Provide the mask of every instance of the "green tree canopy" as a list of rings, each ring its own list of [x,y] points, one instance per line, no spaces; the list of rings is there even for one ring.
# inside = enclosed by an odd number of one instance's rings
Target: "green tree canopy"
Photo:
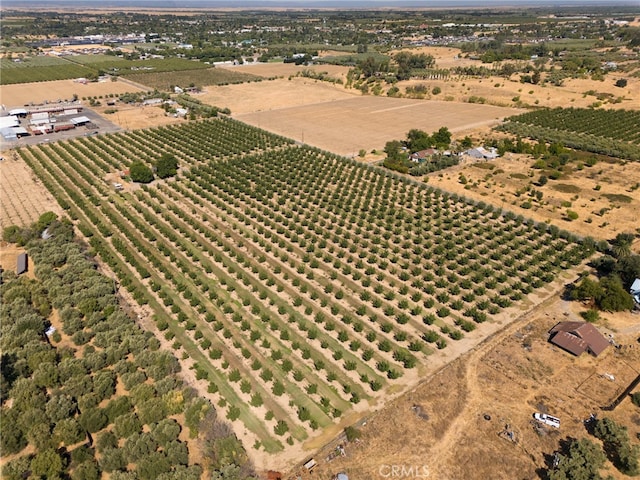
[[[164,153],[156,163],[156,173],[158,177],[162,179],[176,175],[178,166],[178,161],[172,154]]]
[[[612,312],[628,310],[632,309],[634,305],[633,299],[626,289],[623,286],[621,279],[616,275],[611,275],[604,278],[599,282],[602,288],[602,293],[597,299],[598,306],[603,310]]]
[[[140,183],[149,183],[154,180],[154,176],[152,170],[146,165],[140,161],[133,161],[130,167],[130,176],[132,181]]]
[[[599,480],[602,478],[599,473],[599,469],[602,468],[606,458],[600,447],[589,439],[571,440],[567,453],[558,455],[558,463],[556,468],[548,473],[549,480]]]

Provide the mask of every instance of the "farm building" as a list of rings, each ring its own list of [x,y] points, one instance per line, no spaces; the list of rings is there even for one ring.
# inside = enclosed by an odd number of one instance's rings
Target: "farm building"
[[[90,123],[90,119],[88,117],[84,116],[79,116],[81,117],[75,117],[70,120],[72,124],[76,126],[85,124]]]
[[[477,147],[472,149],[471,149],[464,152],[465,154],[478,159],[492,160],[498,158],[498,155],[494,147],[488,150],[483,147]]]
[[[37,121],[41,121],[43,120],[47,122],[49,121],[49,112],[35,112],[37,113],[32,113],[31,118],[31,122],[34,123]]]
[[[22,108],[17,108],[9,111],[9,115],[24,118],[27,116],[28,112],[26,109]]]
[[[19,121],[16,115],[10,115],[8,116],[4,116],[0,117],[0,129],[19,126]]]
[[[425,161],[431,156],[438,152],[434,149],[427,149],[425,150],[421,150],[417,152],[415,152],[409,155],[409,160],[415,163],[421,163]]]
[[[7,127],[3,128],[0,128],[0,134],[4,140],[16,140],[17,136],[14,130],[14,127]]]
[[[23,253],[19,255],[17,259],[17,263],[16,274],[20,275],[28,271],[28,257],[27,253]]]
[[[571,321],[557,323],[549,332],[550,336],[549,341],[555,345],[577,356],[587,351],[596,357],[608,347],[609,342],[593,325],[586,322]]]
[[[0,133],[5,140],[13,140],[24,136],[28,136],[29,133],[24,127],[17,126],[13,127],[7,127],[0,129]]]

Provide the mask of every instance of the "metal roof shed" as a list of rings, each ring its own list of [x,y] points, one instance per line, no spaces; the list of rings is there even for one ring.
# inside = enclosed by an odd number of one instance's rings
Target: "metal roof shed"
[[[23,253],[18,256],[17,261],[17,266],[16,271],[17,275],[18,275],[22,274],[28,271],[28,257],[27,253]]]
[[[17,139],[17,135],[15,131],[14,131],[12,127],[8,127],[4,128],[0,128],[0,135],[6,140],[13,140]]]
[[[88,117],[84,116],[79,116],[81,117],[75,117],[70,120],[75,126],[80,125],[91,122],[90,121],[90,119]]]
[[[608,340],[592,325],[586,322],[572,321],[568,321],[559,323],[550,330],[550,342],[578,356],[586,351],[597,357],[601,353],[609,346]]]

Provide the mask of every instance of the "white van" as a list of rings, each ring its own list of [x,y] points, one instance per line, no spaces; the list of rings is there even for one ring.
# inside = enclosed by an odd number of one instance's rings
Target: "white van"
[[[123,185],[120,183],[114,183],[114,188],[119,191],[122,190],[123,190]]]
[[[534,419],[535,419],[540,422],[553,427],[556,428],[560,428],[560,419],[546,414],[536,412],[536,413],[533,414]]]

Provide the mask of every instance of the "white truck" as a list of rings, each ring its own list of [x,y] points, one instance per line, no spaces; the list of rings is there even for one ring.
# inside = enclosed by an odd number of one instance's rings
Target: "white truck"
[[[534,419],[544,424],[551,426],[555,428],[560,428],[560,419],[556,417],[546,414],[536,412],[536,413],[533,414]]]

